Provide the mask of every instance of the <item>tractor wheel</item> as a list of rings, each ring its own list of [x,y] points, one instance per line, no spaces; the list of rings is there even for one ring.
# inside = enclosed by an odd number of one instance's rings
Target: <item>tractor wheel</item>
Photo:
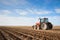
[[[37,29],[36,25],[34,25],[32,26],[35,31]]]
[[[34,25],[32,27],[34,30]]]
[[[53,27],[53,26],[49,21],[47,24],[48,28],[46,29],[52,29]]]
[[[42,23],[41,25],[41,29],[44,30],[48,30],[53,28],[53,25],[49,22],[47,23]]]
[[[42,31],[43,30],[47,30],[48,27],[46,23],[42,23],[41,26]]]
[[[39,29],[39,25],[36,25],[37,29],[38,31]]]

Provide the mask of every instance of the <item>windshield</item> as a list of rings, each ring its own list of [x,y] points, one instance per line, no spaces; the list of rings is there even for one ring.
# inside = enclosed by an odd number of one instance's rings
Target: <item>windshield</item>
[[[44,23],[48,22],[48,20],[46,17],[44,20],[44,18],[39,21],[41,22],[46,22]]]

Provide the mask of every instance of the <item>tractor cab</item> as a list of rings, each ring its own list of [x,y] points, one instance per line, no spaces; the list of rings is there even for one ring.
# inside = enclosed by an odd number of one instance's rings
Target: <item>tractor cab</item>
[[[35,23],[37,24],[35,25],[40,25],[42,23],[47,23],[48,22],[48,18],[39,18],[39,21]]]
[[[40,23],[47,23],[48,22],[48,18],[42,18],[41,20],[40,18]]]

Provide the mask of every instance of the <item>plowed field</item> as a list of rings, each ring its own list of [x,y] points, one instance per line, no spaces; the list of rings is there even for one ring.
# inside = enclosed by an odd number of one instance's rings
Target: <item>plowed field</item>
[[[10,26],[12,27],[6,26],[1,26],[0,29],[0,40],[60,40],[60,27],[58,26],[55,27],[51,30],[33,30],[32,27],[28,27],[26,26],[22,27],[24,26],[18,27],[19,26],[14,27]]]

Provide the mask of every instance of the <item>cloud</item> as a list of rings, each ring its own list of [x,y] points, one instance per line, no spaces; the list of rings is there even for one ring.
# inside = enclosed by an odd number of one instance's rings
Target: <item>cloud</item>
[[[35,14],[47,14],[54,13],[51,11],[45,10],[37,9],[39,10],[35,9],[28,9],[28,12]]]
[[[0,0],[0,2],[4,4],[5,5],[26,5],[30,3],[26,0]]]
[[[20,0],[19,2],[19,0],[16,2],[20,5],[24,5],[31,4],[26,0]]]
[[[55,10],[56,13],[60,13],[60,8],[56,9]]]
[[[20,15],[22,16],[26,16],[30,14],[32,14],[43,15],[52,13],[52,11],[43,10],[31,9],[15,9],[15,12]]]
[[[1,21],[0,19],[0,25],[7,26],[5,25],[12,26],[10,25],[17,26],[15,25],[20,26],[18,25],[27,26],[32,26],[34,22],[34,20],[33,22],[34,18],[24,17],[0,17]]]
[[[11,11],[7,10],[0,10],[0,14],[2,15],[6,15],[11,14]]]
[[[35,24],[38,20],[38,17],[33,18],[31,17],[22,17],[24,16],[18,17],[10,17],[4,16],[0,16],[0,25],[7,26],[31,26]],[[49,19],[49,23],[50,21],[53,25],[54,26],[58,25],[56,26],[60,25],[60,16],[43,16],[44,17],[48,18]],[[41,17],[42,18],[42,15]],[[52,18],[52,19],[51,20],[51,18]]]
[[[11,5],[11,3],[7,1],[3,0],[2,3],[6,5]]]
[[[5,15],[9,16],[10,13],[10,17],[12,15],[13,17],[14,14],[22,16],[26,16],[30,14],[32,14],[36,15],[34,14],[39,15],[44,15],[49,14],[54,12],[52,11],[44,10],[38,9],[40,10],[34,9],[16,9],[12,10],[0,10],[0,15]]]
[[[29,12],[27,10],[21,9],[16,9],[12,10],[0,10],[0,16],[8,16],[10,13],[10,16],[16,14],[23,16],[27,15]]]
[[[20,15],[24,16],[28,14],[28,11],[20,9],[17,9],[15,10],[17,14],[18,13]]]
[[[48,11],[42,10],[44,11],[36,11],[36,14],[50,14],[52,12]]]

